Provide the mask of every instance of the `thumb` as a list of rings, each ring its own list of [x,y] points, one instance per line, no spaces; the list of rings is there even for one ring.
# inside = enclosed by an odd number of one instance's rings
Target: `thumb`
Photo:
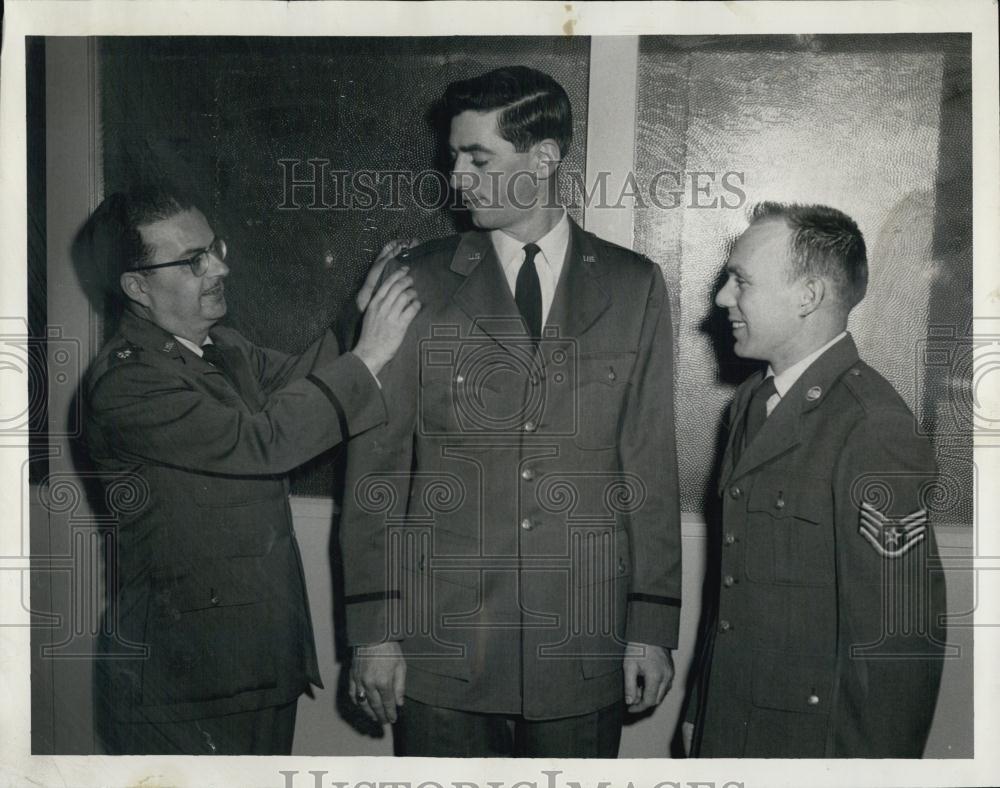
[[[637,683],[638,667],[634,660],[627,660],[624,665],[624,674],[625,698],[626,704],[631,705],[638,700],[638,687]]]
[[[397,706],[403,706],[405,698],[405,684],[406,666],[404,662],[396,666],[394,673],[394,688],[395,702]]]

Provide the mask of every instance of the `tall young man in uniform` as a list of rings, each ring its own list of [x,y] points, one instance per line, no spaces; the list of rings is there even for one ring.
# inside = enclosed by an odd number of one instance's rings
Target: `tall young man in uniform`
[[[558,170],[572,139],[572,111],[564,89],[547,75],[526,67],[508,67],[449,85],[445,97],[450,123],[453,186],[460,194],[477,229],[422,245],[404,255],[425,306],[384,375],[389,422],[351,441],[341,538],[345,563],[347,632],[355,651],[352,685],[356,698],[374,718],[396,722],[397,751],[402,755],[453,756],[616,757],[625,707],[638,712],[660,703],[673,678],[670,650],[677,646],[681,581],[679,512],[672,400],[672,330],[662,273],[652,262],[581,230],[558,202]]]

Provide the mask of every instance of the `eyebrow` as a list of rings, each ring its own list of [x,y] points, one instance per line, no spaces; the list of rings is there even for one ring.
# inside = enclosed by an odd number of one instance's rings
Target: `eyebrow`
[[[191,247],[182,252],[181,255],[185,257],[191,257],[210,248],[214,244],[218,237],[214,235],[209,244],[205,246]]]
[[[458,150],[459,152],[478,153],[484,153],[493,154],[495,151],[479,144],[474,144],[468,145],[459,146]],[[453,147],[449,147],[449,150],[453,153],[457,150]]]

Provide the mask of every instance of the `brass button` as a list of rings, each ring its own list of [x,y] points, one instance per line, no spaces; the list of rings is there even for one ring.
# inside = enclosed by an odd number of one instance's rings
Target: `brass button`
[[[623,573],[625,572],[627,567],[625,562],[624,559],[619,559],[618,566],[618,571],[619,573]]]
[[[609,367],[607,377],[610,382],[614,382],[616,379],[616,374],[613,367]]]
[[[726,545],[731,545],[735,543],[736,539],[735,535],[730,532],[724,536],[724,541]]]
[[[520,524],[521,528],[526,531],[531,531],[535,526],[535,525],[530,518],[524,518]]]
[[[722,619],[719,624],[720,630],[724,632],[730,631],[732,627],[730,622],[728,620]]]
[[[783,497],[782,498],[780,494],[775,503],[775,507],[780,510],[785,507],[786,503]]]
[[[730,494],[733,499],[739,499],[742,494],[742,491],[740,487],[735,485],[730,488]]]
[[[218,596],[219,595],[213,595],[210,600],[212,605],[216,606],[220,604],[220,600]]]
[[[521,475],[522,479],[526,481],[530,481],[534,480],[536,475],[534,471],[530,468],[526,468],[522,470]]]
[[[455,381],[458,385],[464,383],[465,379],[463,375],[460,374],[456,376]]]
[[[524,425],[524,432],[532,432],[536,431],[537,427],[536,422],[529,420]]]
[[[735,578],[731,575],[726,575],[723,580],[724,587],[731,587],[735,582]]]
[[[814,706],[819,704],[820,700],[818,696],[813,694],[808,697],[807,702],[810,705]]]

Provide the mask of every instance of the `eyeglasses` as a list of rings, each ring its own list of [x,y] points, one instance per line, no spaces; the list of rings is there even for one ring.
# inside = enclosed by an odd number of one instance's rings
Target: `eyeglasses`
[[[151,265],[135,267],[131,269],[135,271],[150,270],[183,265],[188,265],[193,275],[200,278],[207,272],[211,256],[221,261],[225,261],[227,253],[227,246],[224,239],[216,237],[209,246],[199,251],[191,257],[175,261]]]

